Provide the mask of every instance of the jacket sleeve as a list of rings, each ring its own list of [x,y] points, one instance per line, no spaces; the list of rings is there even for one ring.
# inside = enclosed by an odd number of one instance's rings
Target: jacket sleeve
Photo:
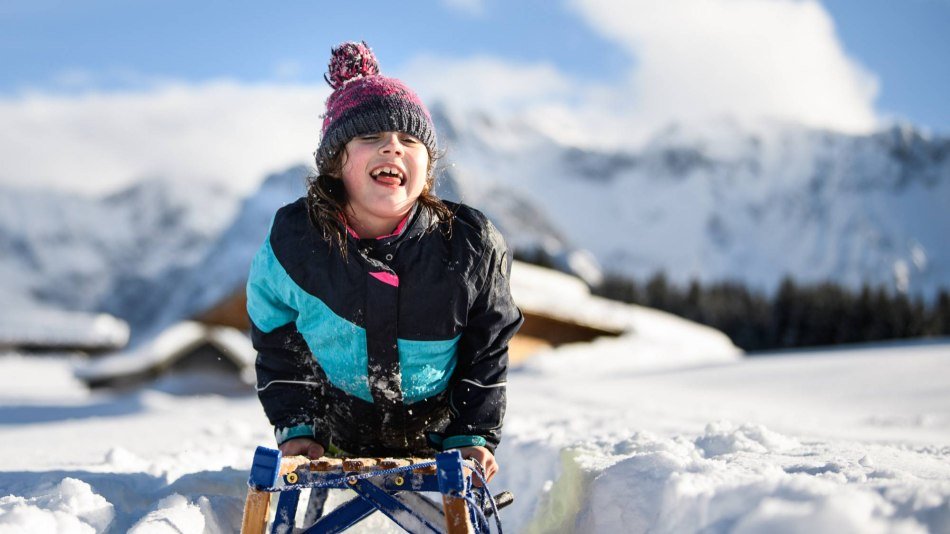
[[[256,360],[257,386],[258,396],[268,419],[275,428],[275,436],[278,444],[297,437],[312,437],[326,447],[329,441],[322,427],[322,383],[316,375],[310,351],[296,327],[297,310],[293,306],[287,290],[288,276],[275,257],[268,238],[253,260],[247,283],[247,309],[251,324],[251,340],[258,353]]]
[[[467,323],[459,342],[458,363],[450,395],[451,420],[443,435],[441,447],[445,449],[475,445],[487,446],[492,452],[499,443],[506,404],[506,379],[508,364],[508,343],[523,323],[523,316],[511,297],[509,280],[511,268],[508,249],[500,234],[488,223],[488,247],[482,259],[481,289],[477,293],[469,310]]]

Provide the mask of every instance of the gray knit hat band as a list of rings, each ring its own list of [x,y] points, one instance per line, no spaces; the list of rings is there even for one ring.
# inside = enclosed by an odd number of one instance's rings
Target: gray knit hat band
[[[419,139],[429,152],[430,156],[437,151],[437,140],[432,122],[426,110],[405,99],[396,97],[375,98],[345,112],[330,124],[321,139],[320,145],[315,153],[316,166],[321,174],[327,172],[330,163],[348,141],[358,136],[378,132],[395,131],[407,133]]]

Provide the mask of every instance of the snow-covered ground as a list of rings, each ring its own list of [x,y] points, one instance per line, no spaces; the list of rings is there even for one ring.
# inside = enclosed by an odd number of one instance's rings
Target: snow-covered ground
[[[555,349],[534,358],[510,373],[510,400],[504,441],[498,453],[502,471],[492,488],[513,490],[518,500],[502,513],[507,532],[950,532],[950,347],[949,343],[743,358],[717,333],[653,310],[614,307],[637,330],[622,337]],[[175,389],[158,386],[126,394],[89,392],[71,373],[78,360],[67,355],[38,357],[5,353],[0,360],[0,532],[234,532],[239,527],[247,474],[254,447],[273,439],[254,394],[179,396],[161,392]],[[376,516],[363,532],[397,531]],[[603,310],[619,305],[588,301]]]
[[[787,355],[715,365],[699,365],[657,372],[641,371],[628,364],[641,348],[634,344],[624,347],[605,343],[586,352],[578,347],[532,361],[518,375],[518,387],[512,388],[514,409],[508,428],[518,444],[529,442],[560,457],[560,478],[550,485],[540,512],[530,523],[529,532],[564,531],[573,523],[580,532],[924,532],[948,532],[950,521],[950,345]]]

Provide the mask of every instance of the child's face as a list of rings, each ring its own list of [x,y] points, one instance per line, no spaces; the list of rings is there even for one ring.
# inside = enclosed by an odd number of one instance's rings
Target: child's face
[[[348,196],[349,208],[358,220],[379,222],[393,219],[396,223],[407,214],[425,186],[429,159],[428,149],[416,138],[403,132],[381,132],[352,138],[345,146],[345,162],[342,169],[342,179]]]

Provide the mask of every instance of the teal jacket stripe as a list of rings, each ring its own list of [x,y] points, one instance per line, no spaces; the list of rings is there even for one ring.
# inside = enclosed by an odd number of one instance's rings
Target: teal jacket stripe
[[[441,341],[418,341],[397,339],[401,371],[403,397],[405,402],[409,404],[422,400],[445,390],[456,367],[456,349],[461,335],[452,339]]]
[[[290,277],[275,256],[268,237],[252,262],[247,288],[247,307],[250,318],[261,332],[268,333],[293,321],[332,385],[353,396],[373,403],[367,372],[368,363],[366,333],[364,329],[335,314],[323,301],[300,288]],[[404,402],[410,404],[440,393],[446,389],[456,365],[457,357],[456,350],[461,335],[448,340],[424,341],[397,339]]]
[[[296,321],[298,314],[296,310],[288,305],[289,300],[288,287],[283,281],[284,278],[289,278],[275,256],[268,237],[253,259],[246,288],[247,304],[247,310],[250,318],[258,329],[265,333],[269,333],[278,328],[292,322]]]

